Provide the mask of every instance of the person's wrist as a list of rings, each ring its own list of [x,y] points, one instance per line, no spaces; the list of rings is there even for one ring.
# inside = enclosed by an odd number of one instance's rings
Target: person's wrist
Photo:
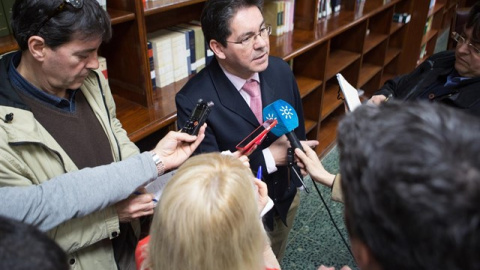
[[[158,176],[161,176],[165,171],[165,164],[160,156],[154,151],[150,151],[152,158],[156,166],[157,170]]]

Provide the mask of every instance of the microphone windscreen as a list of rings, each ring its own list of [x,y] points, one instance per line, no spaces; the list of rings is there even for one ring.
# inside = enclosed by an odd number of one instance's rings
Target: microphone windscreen
[[[299,126],[298,116],[294,108],[290,104],[283,100],[280,99],[267,106],[263,109],[263,113],[264,121],[271,119],[276,119],[278,122],[276,126],[270,131],[278,137],[283,135],[292,131]]]

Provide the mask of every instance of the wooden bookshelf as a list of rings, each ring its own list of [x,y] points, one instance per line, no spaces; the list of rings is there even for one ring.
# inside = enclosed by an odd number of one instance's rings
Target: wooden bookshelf
[[[449,27],[456,4],[456,0],[438,0],[433,10],[428,8],[429,1],[401,0],[367,0],[361,5],[354,0],[343,0],[341,11],[317,20],[318,0],[295,0],[295,27],[293,31],[280,36],[270,36],[270,53],[292,63],[291,67],[297,79],[303,103],[307,138],[321,141],[316,153],[325,153],[335,143],[337,123],[345,113],[343,100],[339,97],[338,85],[335,74],[340,73],[354,86],[363,89],[368,97],[382,85],[386,80],[410,71],[416,66],[420,48],[424,44],[435,47],[436,39],[443,30]],[[205,0],[179,0],[164,5],[162,1],[143,2],[142,0],[108,0],[107,5],[113,28],[113,36],[110,42],[101,46],[100,55],[107,58],[110,85],[117,105],[117,115],[129,135],[130,139],[140,145],[146,140],[157,141],[166,131],[175,129],[176,111],[174,99],[175,95],[187,82],[188,78],[161,88],[153,88],[151,83],[147,47],[147,34],[177,24],[199,19]],[[19,48],[11,36],[0,38],[0,54]],[[392,22],[393,13],[408,13],[412,16],[410,22],[406,24]],[[425,23],[429,16],[435,16],[431,32],[423,34]]]

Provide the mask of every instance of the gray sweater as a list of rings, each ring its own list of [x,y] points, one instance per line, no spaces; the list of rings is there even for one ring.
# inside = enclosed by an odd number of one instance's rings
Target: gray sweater
[[[123,161],[92,168],[87,168],[74,172],[61,175],[41,184],[24,187],[0,187],[0,215],[31,224],[36,226],[41,230],[46,231],[66,221],[76,217],[81,217],[104,208],[128,197],[134,190],[157,177],[157,170],[150,153],[146,152]]]

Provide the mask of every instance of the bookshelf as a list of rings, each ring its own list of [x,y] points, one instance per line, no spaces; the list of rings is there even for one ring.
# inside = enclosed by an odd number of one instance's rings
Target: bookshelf
[[[337,98],[339,92],[335,74],[339,72],[355,87],[363,89],[367,98],[388,79],[415,69],[421,45],[435,43],[440,29],[446,28],[456,7],[454,0],[438,0],[433,11],[428,9],[429,1],[402,0],[367,0],[360,4],[353,0],[342,0],[341,12],[333,13],[325,18],[318,19],[318,0],[295,0],[294,30],[283,35],[270,37],[270,54],[279,57],[290,63],[298,83],[304,107],[305,124],[308,138],[320,140],[320,146],[316,148],[319,155],[326,153],[335,141],[337,123],[344,114],[343,100]],[[161,1],[148,2],[144,4],[142,0],[107,0],[107,10],[111,17],[113,30],[113,36],[110,42],[101,46],[99,54],[107,58],[109,81],[117,106],[117,115],[132,141],[145,148],[151,147],[165,132],[175,129],[176,111],[174,99],[175,95],[189,79],[187,78],[161,88],[152,87],[147,49],[147,34],[177,24],[199,19],[205,0],[179,0],[166,4]],[[18,49],[11,36],[0,38],[0,53]],[[433,28],[436,32],[425,36],[423,32],[427,16],[442,17],[436,20]],[[412,17],[408,24],[392,22],[394,13],[409,13]]]
[[[427,17],[421,44],[421,49],[417,65],[421,64],[426,59],[433,54],[440,51],[445,50],[449,47],[450,34],[453,28],[455,16],[455,12],[457,8],[458,2],[457,0],[436,0],[434,5],[428,9]]]

